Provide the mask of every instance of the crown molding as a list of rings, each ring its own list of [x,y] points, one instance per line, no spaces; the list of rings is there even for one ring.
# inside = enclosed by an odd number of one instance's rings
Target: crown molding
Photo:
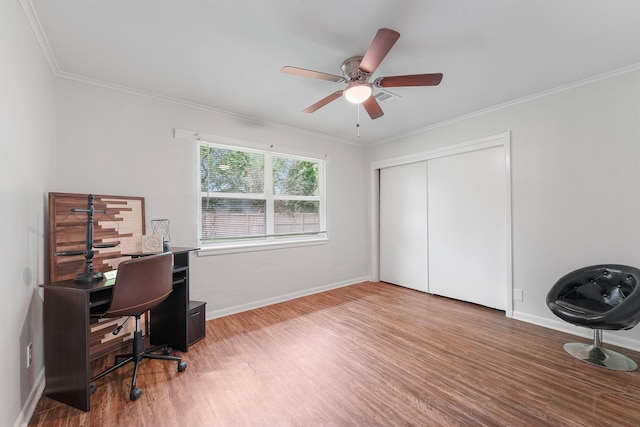
[[[61,71],[55,73],[56,77],[81,83],[144,97],[178,105],[215,113],[231,118],[265,126],[318,138],[364,147],[364,144],[358,144],[348,140],[321,133],[284,125],[259,119],[253,117],[231,112],[206,105],[180,99],[144,91],[116,84]]]
[[[19,0],[21,7],[53,75],[56,77],[76,81],[83,83],[137,95],[172,103],[179,105],[217,113],[232,118],[259,124],[270,127],[317,138],[327,139],[342,143],[363,147],[365,145],[348,140],[321,133],[261,120],[251,117],[230,112],[205,105],[143,91],[111,83],[88,78],[70,73],[63,72],[58,64],[49,42],[44,32],[31,0]]]
[[[448,125],[474,117],[495,111],[510,107],[537,99],[560,93],[593,83],[640,70],[640,62],[632,65],[580,80],[571,83],[523,97],[502,103],[483,109],[426,126],[389,138],[369,144],[370,148],[376,146],[395,141],[440,127]]]
[[[22,8],[53,75],[57,77],[137,95],[198,109],[212,112],[234,118],[308,136],[330,140],[360,147],[372,147],[395,141],[474,117],[573,89],[582,86],[621,75],[640,70],[640,63],[635,64],[554,88],[499,104],[403,133],[399,135],[365,144],[326,134],[266,121],[201,104],[147,92],[64,72],[60,68],[35,11],[31,0],[18,0]]]
[[[33,7],[31,0],[18,0],[22,8],[26,18],[39,45],[53,75],[57,76],[60,72],[60,68],[56,60],[47,38],[43,30],[39,19]]]

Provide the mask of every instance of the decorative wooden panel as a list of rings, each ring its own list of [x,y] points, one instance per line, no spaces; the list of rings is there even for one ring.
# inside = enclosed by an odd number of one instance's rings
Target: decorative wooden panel
[[[135,329],[135,320],[132,318],[125,324],[119,334],[114,336],[112,332],[118,326],[123,324],[125,317],[119,318],[105,318],[101,319],[97,322],[92,324],[90,328],[90,360],[94,360],[110,353],[117,349],[122,348],[129,343],[133,336]],[[141,330],[147,331],[146,314],[141,317]]]
[[[116,247],[94,248],[93,270],[104,272],[116,269],[120,262],[130,259],[121,255],[125,253],[139,252],[141,248],[141,239],[145,232],[144,198],[138,197],[94,195],[94,209],[102,212],[94,213],[94,245],[107,245],[117,243]],[[49,196],[49,246],[50,282],[72,279],[84,271],[86,262],[84,255],[63,256],[58,254],[67,252],[84,251],[86,247],[87,213],[81,212],[72,212],[72,209],[88,209],[88,194],[64,193],[51,192]],[[90,360],[100,357],[122,347],[131,339],[135,328],[135,322],[128,322],[118,335],[114,336],[112,332],[125,318],[103,319],[91,325],[90,332]]]
[[[119,263],[130,258],[121,254],[141,251],[141,239],[145,232],[144,197],[94,195],[94,209],[106,211],[94,214],[94,245],[119,243],[113,248],[94,248],[93,270],[103,272],[115,269]],[[89,194],[63,193],[51,192],[49,196],[49,245],[50,281],[54,282],[73,278],[84,271],[86,261],[84,255],[63,256],[59,254],[85,250],[86,246],[87,214],[82,212],[72,212],[72,209],[87,209]]]

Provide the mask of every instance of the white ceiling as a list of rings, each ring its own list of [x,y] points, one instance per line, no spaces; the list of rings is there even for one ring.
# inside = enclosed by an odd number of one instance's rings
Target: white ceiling
[[[30,0],[50,48],[54,72],[61,76],[90,80],[223,110],[250,120],[273,123],[330,136],[335,139],[364,144],[380,142],[457,117],[613,71],[640,65],[640,1],[636,0],[211,0]],[[355,137],[359,108],[340,98],[310,115],[300,111],[346,85],[282,74],[281,66],[288,65],[341,75],[341,61],[351,56],[363,54],[381,26],[399,31],[401,37],[370,80],[378,76],[444,72],[442,83],[436,87],[410,87],[390,89],[401,98],[392,103],[380,103],[386,115],[374,121],[360,108],[360,138]]]

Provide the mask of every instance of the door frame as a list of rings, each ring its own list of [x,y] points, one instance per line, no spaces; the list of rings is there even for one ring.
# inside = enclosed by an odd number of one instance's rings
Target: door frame
[[[505,232],[506,240],[505,245],[506,269],[504,273],[506,277],[506,306],[505,311],[506,317],[513,317],[513,286],[512,257],[511,178],[511,137],[510,131],[461,143],[437,148],[423,152],[370,162],[370,217],[371,251],[370,255],[371,263],[371,276],[373,281],[379,281],[380,253],[380,217],[379,213],[380,199],[379,195],[380,187],[380,169],[433,159],[442,157],[496,147],[503,147],[504,152],[505,224],[506,228]]]

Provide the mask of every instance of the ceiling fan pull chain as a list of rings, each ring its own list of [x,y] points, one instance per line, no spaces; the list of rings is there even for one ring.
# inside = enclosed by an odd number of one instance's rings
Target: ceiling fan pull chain
[[[360,132],[359,130],[360,124],[360,104],[357,104],[357,124],[356,122],[357,138],[361,137],[360,136]]]

